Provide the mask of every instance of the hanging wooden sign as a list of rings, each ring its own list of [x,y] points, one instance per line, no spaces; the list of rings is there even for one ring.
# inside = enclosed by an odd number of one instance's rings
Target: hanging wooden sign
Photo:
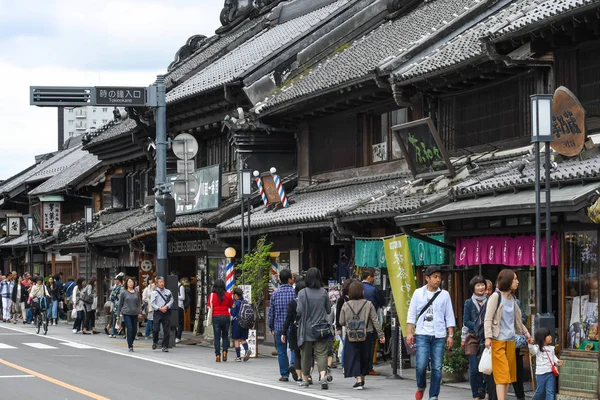
[[[550,145],[558,153],[564,156],[569,157],[577,156],[582,150],[586,139],[585,120],[585,110],[574,94],[565,87],[561,86],[555,90],[552,106],[552,130],[553,140]]]

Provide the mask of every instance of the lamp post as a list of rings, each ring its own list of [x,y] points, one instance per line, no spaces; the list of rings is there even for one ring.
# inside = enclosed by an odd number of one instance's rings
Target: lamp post
[[[250,216],[251,208],[250,203],[250,199],[252,191],[251,180],[252,182],[252,171],[248,169],[240,169],[239,172],[239,195],[241,199],[242,203],[242,225],[244,222],[244,203],[247,198],[248,204],[248,218],[247,237],[248,243],[247,250],[247,254],[250,254],[251,250]],[[242,247],[244,242],[243,231],[242,234]],[[242,248],[242,258],[243,256],[243,246]]]
[[[33,245],[32,243],[34,227],[33,226],[33,217],[29,216],[27,218],[27,229],[28,251],[28,257],[29,259],[27,272],[28,272],[33,275]]]
[[[85,232],[87,236],[89,228],[93,221],[93,210],[91,206],[84,206],[85,224]],[[92,269],[89,257],[88,244],[86,239],[85,257],[86,263],[86,279],[90,279]]]
[[[552,313],[551,242],[551,207],[550,184],[550,142],[552,142],[552,104],[553,96],[549,94],[537,94],[531,96],[532,136],[532,141],[535,145],[535,186],[536,208],[536,291],[537,327],[545,326],[554,336],[555,324],[554,317]],[[546,237],[546,265],[547,309],[545,314],[541,313],[542,303],[541,244],[541,183],[540,170],[541,166],[540,147],[541,142],[545,143],[545,160],[544,164],[545,174],[546,207],[545,211],[546,221],[545,231]]]

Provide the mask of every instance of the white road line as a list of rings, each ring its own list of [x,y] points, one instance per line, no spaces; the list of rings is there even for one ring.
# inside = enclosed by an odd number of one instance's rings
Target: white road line
[[[0,379],[7,378],[11,379],[14,378],[32,378],[35,376],[31,375],[3,375],[5,376],[0,376]]]
[[[16,349],[16,347],[8,345],[9,344],[0,343],[0,350],[5,349]]]
[[[59,348],[51,346],[41,343],[22,343],[22,344],[33,348],[40,349],[57,349]]]
[[[22,336],[26,334],[24,333],[11,332],[7,333],[0,333],[0,336]]]
[[[64,342],[59,344],[66,346],[67,346],[78,349],[95,349],[95,348],[84,344],[72,342]]]

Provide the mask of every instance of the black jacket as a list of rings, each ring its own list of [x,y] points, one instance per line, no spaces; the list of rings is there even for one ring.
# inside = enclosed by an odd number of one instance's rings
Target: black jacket
[[[28,294],[27,287],[21,283],[21,285],[20,283],[21,289],[20,302],[26,303],[28,298]],[[18,282],[14,287],[12,292],[12,296],[11,297],[13,302],[17,302],[17,296],[18,286],[17,288]]]
[[[58,301],[62,301],[62,299],[61,288],[57,285],[55,283],[53,287],[47,285],[47,289],[52,301],[56,300]]]
[[[291,350],[298,350],[297,337],[297,324],[296,326],[297,313],[296,309],[297,303],[296,299],[289,301],[288,305],[286,317],[283,328],[283,331],[286,335],[286,340]]]
[[[342,308],[344,304],[348,299],[347,296],[341,295],[338,299],[336,305],[336,313],[335,322],[336,330],[341,331],[342,327],[339,322],[339,318],[341,311]]]

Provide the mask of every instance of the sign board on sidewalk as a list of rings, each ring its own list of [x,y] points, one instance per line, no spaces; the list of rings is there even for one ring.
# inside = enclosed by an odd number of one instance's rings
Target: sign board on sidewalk
[[[147,97],[147,87],[130,87],[105,86],[101,87],[95,87],[95,105],[100,106],[145,106]]]

